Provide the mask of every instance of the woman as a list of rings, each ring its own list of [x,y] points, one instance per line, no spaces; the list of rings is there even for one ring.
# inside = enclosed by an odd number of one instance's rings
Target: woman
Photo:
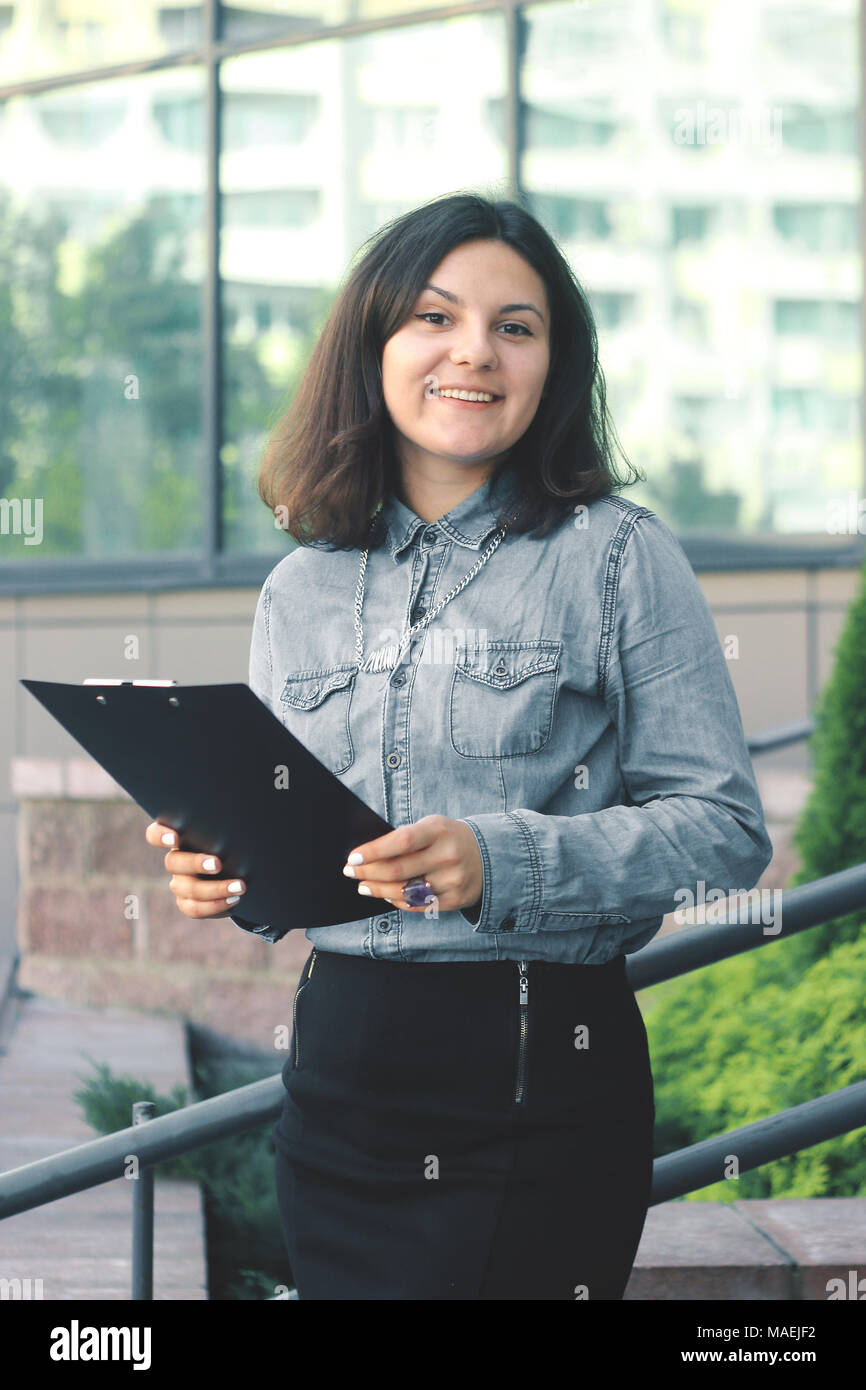
[[[595,329],[585,297],[553,240],[520,205],[464,194],[436,199],[391,223],[372,239],[338,296],[294,400],[264,459],[258,490],[300,545],[273,568],[258,599],[250,658],[250,687],[304,744],[397,829],[354,849],[341,869],[382,912],[305,933],[313,945],[295,995],[283,1110],[275,1129],[277,1198],[300,1299],[622,1299],[645,1219],[652,1179],[653,1086],[645,1029],[625,970],[626,956],[650,941],[681,890],[702,881],[730,893],[754,885],[772,855],[733,689],[708,605],[679,543],[654,512],[618,497]],[[174,849],[165,856],[179,908],[191,917],[230,915],[244,885],[194,877],[220,861]],[[238,925],[276,943],[290,928],[232,917]]]

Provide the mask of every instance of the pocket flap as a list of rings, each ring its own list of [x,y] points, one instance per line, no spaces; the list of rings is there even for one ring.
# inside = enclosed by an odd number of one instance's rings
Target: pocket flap
[[[497,645],[489,644],[464,655],[456,664],[461,671],[472,679],[493,688],[506,689],[513,687],[529,677],[537,674],[557,670],[561,643],[550,642],[540,645],[523,645],[518,643]]]
[[[280,699],[295,708],[306,710],[315,708],[333,691],[347,687],[354,679],[357,669],[354,665],[345,665],[325,670],[300,672],[287,677]]]

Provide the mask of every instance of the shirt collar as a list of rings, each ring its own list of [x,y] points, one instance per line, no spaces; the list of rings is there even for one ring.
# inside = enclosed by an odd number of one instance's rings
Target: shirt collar
[[[513,466],[506,463],[466,498],[434,522],[426,522],[401,501],[393,492],[387,495],[382,505],[381,516],[387,528],[387,544],[395,563],[406,546],[411,543],[418,532],[426,531],[437,541],[448,539],[471,550],[479,550],[491,534],[499,528],[498,515],[503,504],[513,492],[516,496],[518,478]]]

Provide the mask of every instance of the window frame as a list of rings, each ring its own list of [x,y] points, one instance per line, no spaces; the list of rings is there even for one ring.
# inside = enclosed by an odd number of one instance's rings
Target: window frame
[[[374,33],[481,12],[497,12],[503,15],[506,47],[505,132],[508,178],[514,196],[521,196],[520,161],[525,113],[521,107],[520,84],[527,23],[523,12],[562,0],[477,0],[425,10],[420,0],[416,10],[389,17],[280,33],[278,15],[274,15],[274,35],[234,42],[220,37],[220,0],[202,0],[203,40],[197,47],[148,59],[0,86],[0,98],[56,89],[184,65],[196,65],[205,69],[205,194],[204,199],[206,266],[202,289],[202,449],[205,462],[203,497],[203,550],[196,560],[152,555],[120,561],[68,556],[33,564],[10,563],[0,566],[0,597],[61,592],[127,592],[213,587],[258,587],[292,543],[271,553],[223,550],[221,441],[220,424],[223,417],[221,290],[219,272],[220,63],[237,55]],[[753,537],[707,531],[686,533],[678,537],[695,571],[850,568],[861,566],[866,558],[866,535],[824,538],[807,533]],[[866,69],[864,4],[860,1],[858,26],[861,75]],[[861,441],[866,439],[866,391],[861,396]],[[866,265],[866,219],[861,214],[861,259]],[[861,347],[866,361],[866,315],[861,304]],[[864,157],[864,105],[860,102],[861,162]],[[861,489],[866,499],[866,466],[861,470]]]

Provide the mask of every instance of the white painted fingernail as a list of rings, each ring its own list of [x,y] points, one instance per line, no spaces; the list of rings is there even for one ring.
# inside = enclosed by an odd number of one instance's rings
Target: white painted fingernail
[[[226,905],[229,906],[236,904],[240,900],[240,896],[234,896],[226,899]]]
[[[212,856],[203,860],[202,866],[205,871],[214,871],[216,868],[216,860]]]
[[[358,852],[354,852],[347,857],[347,864],[354,865],[358,865],[364,863],[363,856]]]
[[[358,888],[358,893],[364,895],[372,895],[372,890],[365,884],[360,884]]]
[[[351,878],[355,878],[354,869],[347,865],[343,867],[342,873],[346,876]]]
[[[167,846],[172,846],[175,842],[175,835],[171,832],[167,832],[162,835],[162,843]]]

